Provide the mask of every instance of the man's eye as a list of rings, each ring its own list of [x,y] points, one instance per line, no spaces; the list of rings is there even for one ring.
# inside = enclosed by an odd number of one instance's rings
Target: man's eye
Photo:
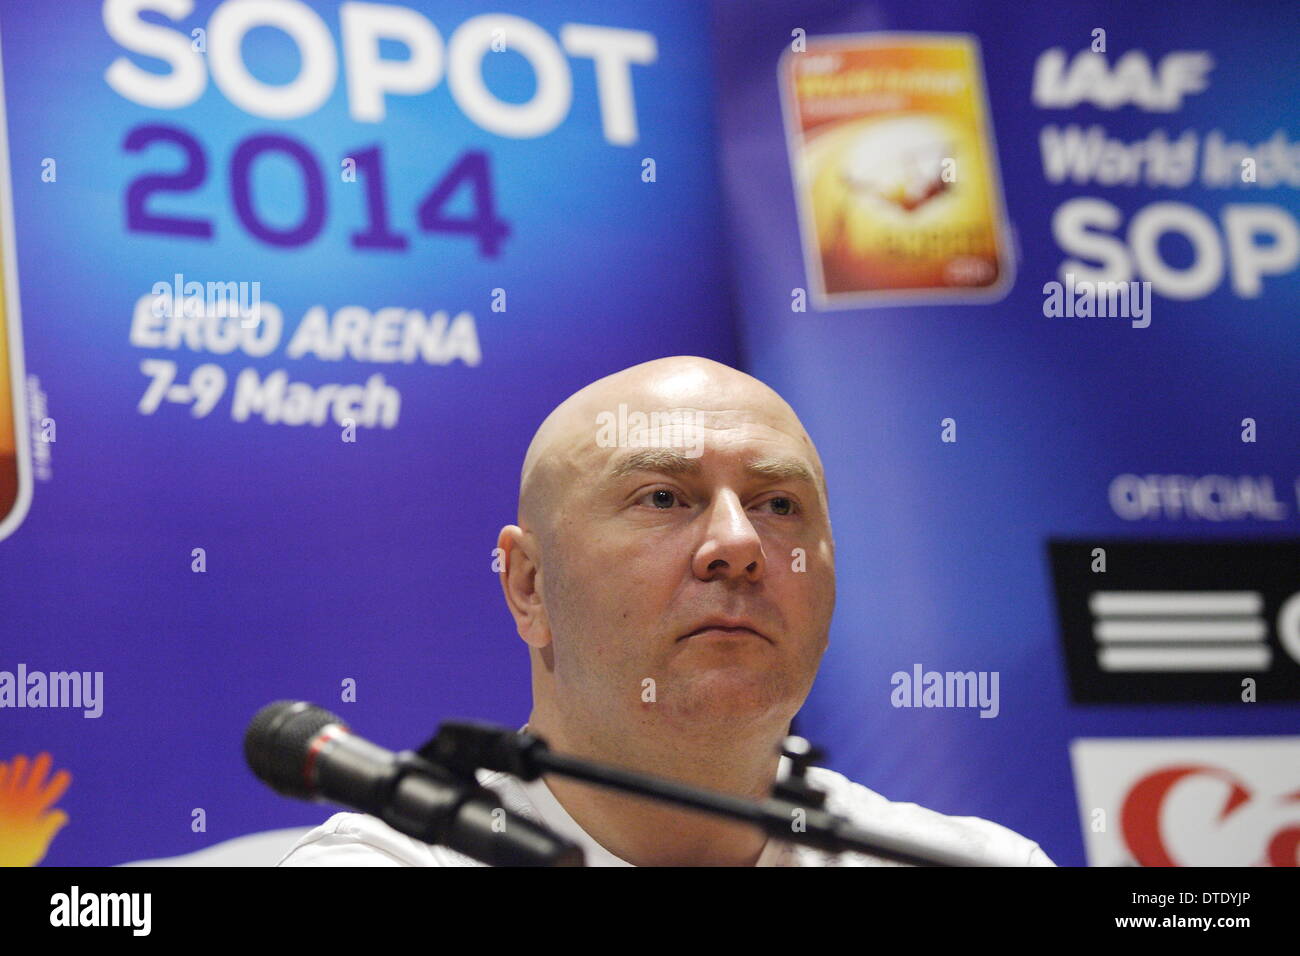
[[[776,504],[778,507],[775,513],[782,516],[792,515],[796,509],[793,499],[778,497],[769,500],[768,504]]]
[[[645,495],[642,500],[646,498],[650,498],[654,507],[660,510],[667,510],[672,508],[676,502],[676,493],[665,489],[659,489]]]

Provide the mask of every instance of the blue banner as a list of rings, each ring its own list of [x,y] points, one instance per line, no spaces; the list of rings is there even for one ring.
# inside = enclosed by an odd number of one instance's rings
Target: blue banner
[[[527,661],[502,602],[492,553],[500,527],[515,520],[519,469],[531,434],[553,406],[587,382],[646,359],[685,352],[735,362],[714,162],[708,11],[691,4],[513,2],[490,14],[472,2],[397,4],[108,0],[101,4],[3,4],[0,21],[12,191],[8,320],[19,451],[0,555],[0,670],[24,685],[0,714],[0,761],[51,759],[42,776],[67,824],[50,834],[21,807],[1,838],[13,862],[96,865],[183,854],[250,832],[319,823],[321,810],[275,797],[244,767],[240,744],[249,717],[269,700],[297,696],[341,709],[371,737],[401,749],[453,714],[521,725],[529,707]]]
[[[995,820],[1036,840],[1061,865],[1295,865],[1299,744],[1300,715],[1300,607],[1294,550],[1300,531],[1300,416],[1296,416],[1300,241],[1297,27],[1288,4],[1185,3],[1174,10],[1110,4],[782,3],[717,4],[722,153],[746,366],[799,409],[828,469],[840,596],[828,651],[799,728],[828,748],[831,766],[893,799]]]

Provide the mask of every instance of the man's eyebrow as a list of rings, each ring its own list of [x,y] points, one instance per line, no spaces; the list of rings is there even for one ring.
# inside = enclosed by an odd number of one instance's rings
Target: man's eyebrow
[[[764,457],[747,462],[745,470],[754,476],[774,481],[788,481],[805,482],[816,487],[817,483],[810,469],[800,459],[787,457]]]
[[[610,480],[615,481],[637,472],[646,471],[678,476],[697,476],[703,469],[700,460],[666,448],[640,450],[622,457],[614,462],[610,472]],[[816,487],[817,483],[810,469],[797,458],[781,456],[764,456],[745,463],[744,469],[751,476],[772,481],[804,481]]]
[[[698,458],[693,458],[665,448],[639,450],[614,461],[609,476],[611,481],[615,481],[637,472],[646,471],[657,472],[672,475],[698,475],[702,470],[702,466]]]

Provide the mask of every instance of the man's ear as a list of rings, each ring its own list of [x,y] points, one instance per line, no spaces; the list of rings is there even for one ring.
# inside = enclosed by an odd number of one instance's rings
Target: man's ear
[[[539,551],[536,536],[515,525],[506,525],[500,532],[497,545],[501,552],[503,567],[499,574],[506,603],[515,620],[518,633],[527,644],[539,649],[551,644],[551,635],[540,588],[541,569],[538,561]]]

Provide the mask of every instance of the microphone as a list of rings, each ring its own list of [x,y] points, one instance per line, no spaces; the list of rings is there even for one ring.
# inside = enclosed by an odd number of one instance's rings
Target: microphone
[[[433,763],[411,751],[394,753],[353,734],[340,717],[307,702],[277,701],[261,709],[250,722],[244,738],[244,754],[253,774],[281,794],[311,801],[339,803],[377,817],[396,830],[427,843],[443,845],[493,866],[583,866],[582,848],[526,818],[506,811],[493,791]]]

